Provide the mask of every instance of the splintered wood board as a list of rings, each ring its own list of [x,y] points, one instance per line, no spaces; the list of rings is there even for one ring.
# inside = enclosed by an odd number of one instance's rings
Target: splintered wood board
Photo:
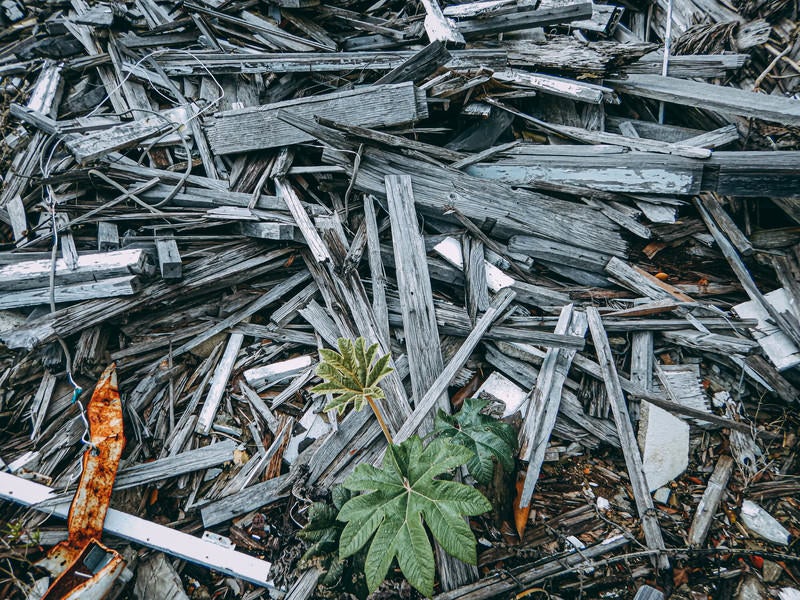
[[[769,359],[780,372],[800,364],[800,350],[789,337],[774,324],[765,310],[756,301],[750,301],[733,306],[734,311],[741,319],[758,319],[758,325],[752,331],[752,335],[762,348]],[[785,312],[789,310],[788,300],[783,287],[763,295],[765,299],[778,311]]]
[[[220,155],[291,145],[312,140],[312,136],[278,119],[277,114],[282,110],[308,118],[320,116],[339,122],[369,127],[382,127],[412,123],[428,117],[425,93],[409,82],[405,83],[381,85],[287,101],[251,108],[221,112],[211,119],[207,129],[208,140],[213,152]]]

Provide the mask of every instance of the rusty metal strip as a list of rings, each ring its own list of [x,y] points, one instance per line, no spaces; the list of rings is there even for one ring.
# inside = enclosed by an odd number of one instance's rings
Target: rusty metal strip
[[[99,543],[109,505],[114,482],[125,443],[122,409],[115,366],[113,362],[101,376],[86,409],[86,417],[89,429],[89,447],[83,454],[81,479],[68,515],[69,538],[55,546],[39,564],[57,577],[42,600],[65,600],[75,598],[103,598],[125,565],[121,555]]]

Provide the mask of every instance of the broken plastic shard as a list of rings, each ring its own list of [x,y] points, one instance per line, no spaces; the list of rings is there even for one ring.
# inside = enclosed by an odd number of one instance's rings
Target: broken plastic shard
[[[773,517],[759,505],[749,500],[744,500],[741,509],[741,519],[744,525],[752,532],[762,538],[773,543],[783,545],[788,545],[791,536],[789,532]]]

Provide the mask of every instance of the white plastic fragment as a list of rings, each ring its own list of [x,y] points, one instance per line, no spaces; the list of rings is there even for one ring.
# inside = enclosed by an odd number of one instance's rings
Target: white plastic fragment
[[[671,490],[667,487],[659,487],[653,495],[654,501],[663,504],[667,504],[671,493]]]
[[[477,397],[502,402],[505,406],[503,411],[502,418],[508,417],[521,409],[524,404],[527,397],[527,392],[512,381],[497,371],[493,371],[480,387],[476,394]]]
[[[791,536],[789,532],[773,517],[759,505],[749,500],[744,500],[741,509],[741,518],[742,522],[751,532],[768,541],[781,545],[788,545]]]
[[[457,239],[452,237],[448,237],[434,247],[434,251],[454,267],[463,270],[463,260],[461,246]],[[504,288],[513,286],[515,282],[513,278],[507,275],[499,268],[485,260],[485,265],[487,284],[490,290],[496,292]]]
[[[638,440],[642,455],[643,465],[649,488],[651,492],[663,486],[680,475],[688,467],[689,433],[689,425],[661,408],[643,402],[641,406],[640,427],[638,435]]]

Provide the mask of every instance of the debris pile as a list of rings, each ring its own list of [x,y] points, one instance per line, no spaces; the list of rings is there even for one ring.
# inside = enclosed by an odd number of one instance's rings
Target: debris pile
[[[511,597],[696,598],[800,598],[797,414],[800,354],[800,102],[796,3],[781,1],[662,0],[600,4],[587,0],[487,0],[459,4],[434,0],[136,0],[106,2],[6,0],[0,4],[0,72],[3,106],[0,205],[0,495],[0,598],[65,598],[69,592],[116,598],[280,598],[367,597],[363,553],[339,551],[342,508],[362,486],[339,487],[357,468],[406,455],[386,445],[431,438],[431,430],[472,445],[476,458],[450,476],[479,490],[493,507],[463,523],[477,539],[477,565],[467,565],[435,545],[435,597],[441,600]],[[330,410],[331,394],[313,393],[324,351],[362,337],[392,359],[368,408]],[[371,598],[421,597],[403,578],[398,564]],[[121,401],[123,425],[108,411]]]

